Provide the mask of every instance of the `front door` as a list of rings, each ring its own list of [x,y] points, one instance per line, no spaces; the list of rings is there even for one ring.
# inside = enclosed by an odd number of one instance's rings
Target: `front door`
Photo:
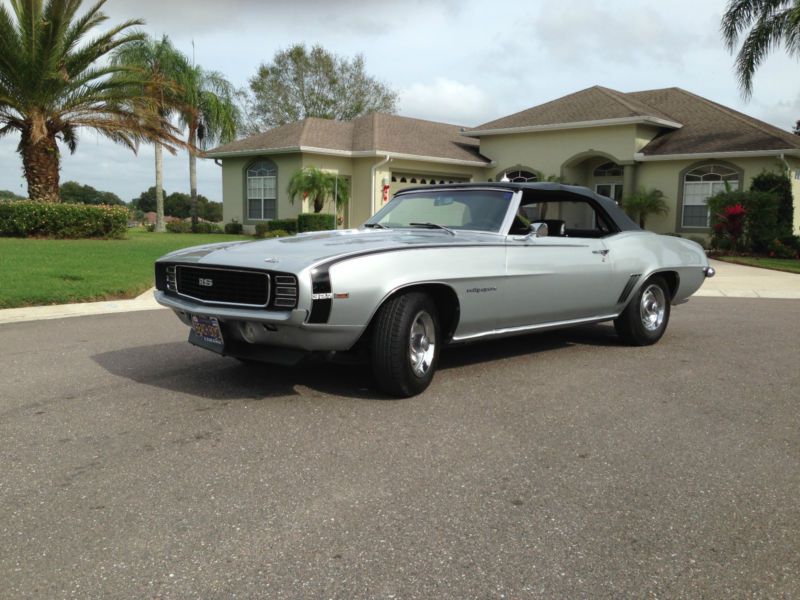
[[[613,314],[619,291],[612,284],[612,260],[604,241],[598,238],[562,237],[545,237],[526,240],[518,236],[509,236],[507,240],[506,265],[507,280],[503,286],[504,309],[501,313],[500,328],[509,328],[580,319],[586,319]]]

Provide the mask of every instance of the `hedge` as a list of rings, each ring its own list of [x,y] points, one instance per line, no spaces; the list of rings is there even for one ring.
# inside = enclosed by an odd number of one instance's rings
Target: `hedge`
[[[234,220],[224,225],[224,232],[227,234],[241,234],[243,231],[243,225]]]
[[[129,215],[128,209],[123,206],[91,205],[60,203],[48,203],[25,200],[23,201],[0,201],[0,236],[21,237],[49,237],[65,239],[98,238],[124,238],[126,233]]]
[[[293,234],[298,232],[298,219],[273,219],[266,222],[267,227],[267,231],[284,231]]]
[[[191,221],[171,221],[166,224],[166,231],[173,233],[193,233]],[[198,221],[195,233],[209,234],[210,233],[221,233],[224,231],[217,224],[203,221]]]
[[[335,217],[333,214],[319,213],[301,213],[297,219],[297,226],[298,232],[317,231],[325,231],[335,229]]]

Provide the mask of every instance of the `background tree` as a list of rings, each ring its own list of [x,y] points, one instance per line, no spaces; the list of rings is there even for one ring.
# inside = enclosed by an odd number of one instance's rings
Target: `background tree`
[[[756,70],[771,51],[782,45],[790,55],[800,56],[800,0],[730,0],[722,18],[721,27],[727,49],[733,53],[741,37],[742,42],[736,57],[735,68],[743,96],[748,99],[752,93],[753,78]]]
[[[62,202],[96,205],[104,204],[107,205],[123,205],[125,204],[115,193],[98,190],[88,185],[82,185],[74,181],[68,181],[60,186],[60,194]]]
[[[639,226],[644,230],[647,217],[654,214],[665,215],[669,213],[669,207],[666,202],[664,193],[657,189],[646,190],[643,188],[627,196],[621,201],[621,205],[624,211],[633,219],[638,222]]]
[[[249,99],[247,133],[254,133],[309,117],[348,120],[374,112],[394,113],[396,109],[397,93],[375,78],[366,73],[363,55],[358,55],[352,60],[337,56],[316,44],[309,52],[304,44],[296,44],[287,49],[276,53],[271,62],[260,66],[256,75],[249,80],[251,94]]]
[[[346,205],[349,200],[349,185],[347,179],[332,173],[320,170],[313,167],[306,167],[293,173],[288,185],[287,190],[292,202],[298,197],[309,200],[315,213],[319,213],[323,210],[325,203],[335,199],[337,206],[337,211]]]
[[[164,190],[164,211],[166,215],[183,219],[190,217],[191,213],[191,198],[189,194],[178,192],[168,194]],[[201,194],[197,195],[198,217],[213,222],[222,222],[222,203],[210,200]],[[137,197],[131,200],[131,207],[143,213],[155,211],[156,199],[155,187],[151,186]]]
[[[59,201],[59,151],[57,141],[64,143],[72,153],[76,150],[79,128],[84,127],[93,129],[102,135],[135,151],[141,140],[160,139],[169,144],[179,143],[172,129],[163,123],[148,97],[142,93],[141,77],[136,73],[121,66],[108,65],[105,60],[110,53],[141,38],[141,34],[129,32],[131,27],[142,24],[138,19],[111,27],[84,43],[88,33],[108,19],[101,10],[105,0],[101,0],[79,17],[80,0],[13,0],[10,11],[0,3],[0,137],[17,131],[20,135],[19,151],[30,199],[54,202]]]
[[[117,49],[113,56],[113,64],[121,65],[140,73],[144,81],[142,92],[152,99],[159,116],[166,121],[173,115],[183,100],[182,90],[176,82],[180,75],[191,68],[185,56],[174,48],[166,34],[159,41],[148,37],[134,41]],[[155,203],[156,221],[154,231],[165,232],[163,178],[163,149],[160,142],[154,141],[155,165]]]
[[[190,185],[192,228],[196,229],[198,218],[197,203],[198,205],[196,166],[196,157],[199,149],[204,149],[211,145],[232,141],[241,127],[242,117],[238,106],[236,90],[221,73],[205,70],[198,66],[194,66],[182,71],[177,80],[182,89],[182,100],[179,114],[181,122],[188,130]]]
[[[25,198],[23,198],[12,191],[8,190],[0,190],[0,200],[21,200]]]

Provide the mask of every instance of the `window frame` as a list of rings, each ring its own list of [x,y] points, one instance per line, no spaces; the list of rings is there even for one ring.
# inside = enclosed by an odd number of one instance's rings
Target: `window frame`
[[[279,218],[279,176],[277,164],[271,159],[264,157],[260,157],[246,164],[243,170],[243,223],[248,224],[256,224],[265,222]],[[274,198],[268,198],[262,193],[261,198],[251,198],[250,171],[262,163],[265,165],[268,170],[272,171],[274,175],[253,176],[252,178],[266,179],[270,177],[274,178]],[[260,200],[261,218],[250,217],[250,200]],[[265,203],[268,199],[274,201],[274,205],[273,216],[265,216]]]
[[[744,179],[744,169],[735,164],[726,161],[710,159],[690,164],[679,173],[678,190],[678,195],[676,207],[676,223],[675,232],[680,233],[705,233],[710,232],[710,213],[707,217],[707,224],[704,226],[684,224],[684,215],[686,203],[686,183],[693,183],[708,184],[711,194],[705,197],[706,201],[713,194],[713,184],[728,181],[736,184],[736,190],[740,189]],[[687,181],[687,176],[691,175],[693,171],[710,167],[720,167],[731,172],[727,176],[736,175],[736,180],[702,181]],[[697,204],[688,204],[688,206],[700,206]]]

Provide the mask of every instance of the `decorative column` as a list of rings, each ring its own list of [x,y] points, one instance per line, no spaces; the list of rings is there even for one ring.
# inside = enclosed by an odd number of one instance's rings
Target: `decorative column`
[[[623,164],[623,197],[633,193],[636,191],[636,163]]]

